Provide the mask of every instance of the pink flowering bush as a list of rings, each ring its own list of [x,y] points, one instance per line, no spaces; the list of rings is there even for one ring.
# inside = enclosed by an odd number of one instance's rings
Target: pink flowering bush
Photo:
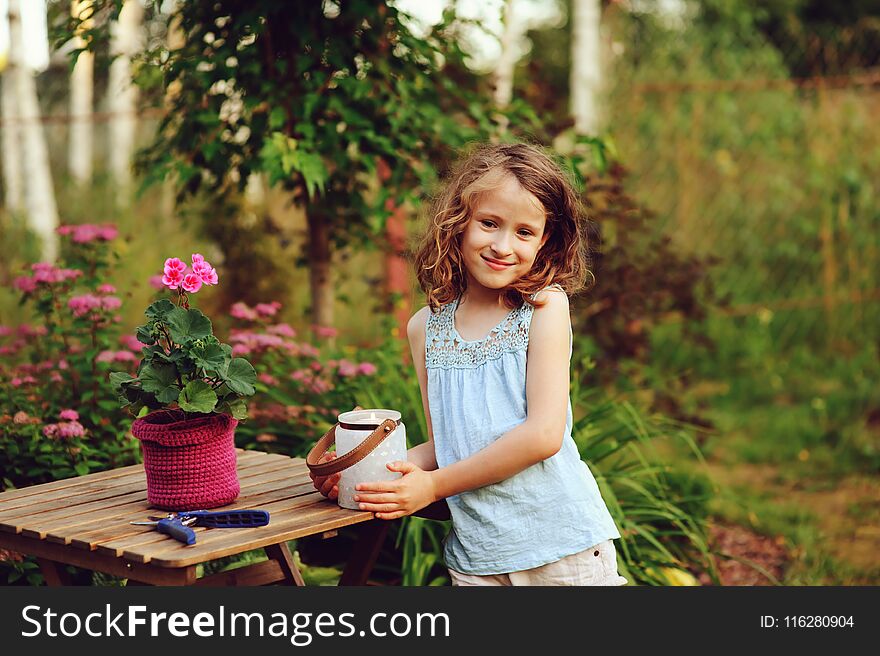
[[[179,409],[186,413],[226,413],[239,420],[248,418],[245,398],[255,394],[256,372],[247,359],[238,356],[231,345],[221,343],[213,334],[212,322],[199,310],[189,306],[189,295],[197,293],[204,285],[212,286],[218,283],[217,271],[197,252],[191,256],[191,268],[177,258],[169,258],[165,261],[162,278],[163,285],[175,293],[176,305],[167,299],[160,299],[152,303],[145,312],[148,322],[137,329],[136,339],[145,346],[135,376],[126,371],[110,373],[110,380],[123,406],[139,417],[153,410],[165,408]],[[101,352],[98,357],[110,362],[125,362],[118,352]]]
[[[361,358],[353,347],[338,349],[329,345],[327,339],[338,335],[336,330],[321,332],[315,344],[300,338],[294,328],[278,319],[283,306],[277,300],[250,306],[243,302],[233,303],[229,312],[234,324],[229,337],[233,355],[246,356],[252,361],[257,374],[256,388],[257,394],[250,407],[251,422],[237,430],[237,438],[241,445],[302,456],[315,440],[335,422],[339,413],[350,409],[358,403],[357,386],[376,373],[376,366],[366,358]]]
[[[104,382],[111,365],[135,369],[137,347],[120,337],[119,315],[123,303],[107,280],[113,269],[112,241],[118,234],[113,225],[61,226],[62,246],[59,263],[34,263],[13,279],[12,287],[21,294],[23,312],[32,314],[34,322],[13,326],[0,326],[0,489],[39,483],[136,462],[139,456],[138,444],[126,434],[131,420],[117,408],[111,387]]]

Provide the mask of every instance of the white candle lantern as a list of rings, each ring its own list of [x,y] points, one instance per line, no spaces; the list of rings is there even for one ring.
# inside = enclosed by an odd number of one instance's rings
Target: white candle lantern
[[[339,415],[335,435],[337,457],[342,456],[356,448],[360,444],[387,419],[397,422],[397,427],[378,444],[375,449],[358,462],[340,472],[338,503],[341,507],[358,510],[358,503],[354,501],[355,485],[365,482],[392,480],[399,478],[401,473],[389,471],[386,465],[393,461],[406,461],[406,430],[401,418],[401,412],[384,409],[366,409],[346,412]]]

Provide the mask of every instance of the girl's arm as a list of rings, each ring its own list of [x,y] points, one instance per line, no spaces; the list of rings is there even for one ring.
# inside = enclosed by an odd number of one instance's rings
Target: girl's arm
[[[428,434],[427,441],[408,450],[407,455],[407,460],[425,471],[437,470],[437,466],[433,440],[433,431],[427,395],[427,377],[425,357],[425,329],[427,317],[431,309],[426,306],[414,314],[408,322],[407,331],[413,362],[420,388],[421,396]]]
[[[393,519],[410,514],[437,500],[504,480],[557,453],[561,447],[564,435],[569,393],[569,333],[570,321],[567,295],[560,291],[546,290],[547,300],[544,306],[535,309],[530,328],[526,385],[528,415],[526,421],[510,430],[491,444],[466,459],[432,471],[422,471],[408,463],[395,463],[388,468],[405,474],[399,480],[358,485],[358,500],[364,502],[363,509],[377,512],[378,518]]]

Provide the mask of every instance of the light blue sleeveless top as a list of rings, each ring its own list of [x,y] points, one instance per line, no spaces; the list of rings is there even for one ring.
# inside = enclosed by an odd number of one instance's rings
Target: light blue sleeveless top
[[[580,456],[571,435],[572,410],[569,398],[564,439],[559,453],[503,481],[447,498],[454,526],[444,541],[444,556],[448,567],[459,572],[479,575],[500,574],[537,567],[579,552],[608,539],[621,538],[617,528],[603,500],[594,477]],[[438,466],[445,467],[481,450],[527,418],[526,367],[530,325],[534,307],[526,303],[513,311],[484,338],[473,342],[462,339],[453,324],[458,299],[427,315],[426,336],[427,391]]]

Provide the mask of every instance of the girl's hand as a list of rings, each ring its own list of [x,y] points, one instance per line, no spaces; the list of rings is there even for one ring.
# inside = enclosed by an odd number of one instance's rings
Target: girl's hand
[[[390,471],[400,472],[404,475],[397,480],[363,483],[356,486],[357,494],[353,497],[359,504],[360,509],[374,512],[379,519],[391,520],[412,514],[436,501],[434,480],[430,472],[427,472],[410,462],[393,462],[386,465]]]
[[[340,472],[329,476],[318,476],[310,471],[310,476],[316,489],[323,495],[329,499],[334,500],[338,498],[338,482],[340,478]],[[322,456],[319,462],[327,462],[336,458],[336,452],[328,452]]]

